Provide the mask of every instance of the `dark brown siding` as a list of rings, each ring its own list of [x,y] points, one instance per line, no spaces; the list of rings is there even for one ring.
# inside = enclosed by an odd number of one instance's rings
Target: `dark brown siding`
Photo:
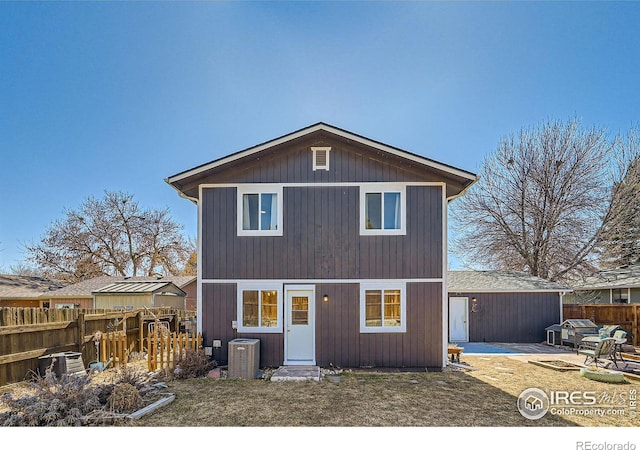
[[[203,309],[202,313],[203,329],[203,337],[205,346],[211,346],[214,339],[222,340],[222,348],[213,350],[213,359],[224,364],[228,361],[228,342],[238,337],[260,339],[260,359],[262,367],[271,367],[281,365],[284,359],[284,347],[283,334],[259,333],[238,333],[232,327],[232,321],[237,320],[237,300],[235,284],[204,284],[202,288],[203,292]]]
[[[237,201],[236,188],[208,188],[203,191],[203,270],[203,279],[371,279],[442,278],[442,196],[440,186],[408,186],[406,190],[407,218],[406,236],[359,236],[359,188],[353,187],[285,187],[283,193],[284,215],[283,236],[251,237],[237,235],[236,217]]]
[[[316,284],[316,363],[327,368],[331,364],[341,367],[442,367],[442,292],[440,283],[407,283],[407,331],[403,333],[359,333],[359,284]],[[282,365],[284,358],[284,334],[265,334],[237,333],[232,329],[231,322],[236,319],[236,286],[231,284],[203,284],[203,324],[205,345],[210,346],[213,339],[221,339],[222,349],[214,349],[214,359],[222,363],[228,360],[228,342],[237,337],[261,339],[261,367],[272,367]],[[323,294],[329,294],[329,302],[322,302]]]
[[[469,311],[469,338],[471,342],[499,342],[522,343],[536,343],[545,341],[546,337],[545,328],[549,326],[560,322],[559,293],[500,293],[456,294],[450,293],[450,296],[460,296],[469,298],[469,306],[473,297],[477,298],[478,309],[476,313]]]
[[[333,182],[392,182],[425,181],[446,182],[459,187],[459,182],[441,172],[437,173],[425,166],[391,154],[362,145],[333,138],[322,139],[312,136],[283,145],[277,146],[254,155],[249,156],[215,169],[194,179],[187,185],[182,186],[183,190],[194,190],[201,183],[263,183],[312,182],[316,183]],[[313,171],[311,146],[330,146],[330,171],[321,170]]]

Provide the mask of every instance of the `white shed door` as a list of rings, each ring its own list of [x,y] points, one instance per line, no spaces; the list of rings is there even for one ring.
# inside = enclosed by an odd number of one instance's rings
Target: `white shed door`
[[[469,337],[468,334],[468,297],[451,297],[449,300],[449,338],[450,342],[468,342]]]

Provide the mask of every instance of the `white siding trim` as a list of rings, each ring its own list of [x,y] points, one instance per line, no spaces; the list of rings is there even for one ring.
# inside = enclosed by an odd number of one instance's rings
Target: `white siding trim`
[[[446,367],[448,360],[448,347],[449,325],[449,298],[447,285],[448,273],[448,203],[446,193],[446,184],[443,184],[441,193],[442,197],[442,247],[443,251],[442,258],[442,274],[443,278],[442,295],[442,368]]]
[[[269,283],[296,284],[353,284],[368,283],[391,282],[397,282],[399,279],[202,279],[202,284],[230,284],[253,283]],[[443,278],[406,278],[401,280],[406,283],[443,283]]]
[[[197,281],[197,294],[196,325],[198,333],[203,333],[203,296],[202,273],[203,256],[202,247],[202,208],[203,210],[202,201],[202,186],[199,186],[199,193],[197,205]],[[202,346],[207,346],[204,342]]]
[[[259,183],[249,182],[247,183],[205,183],[199,185],[200,189],[215,188],[236,188],[244,186],[255,186],[270,187],[273,189],[280,187],[284,188],[293,187],[342,187],[383,186],[387,185],[404,186],[437,186],[444,187],[447,185],[442,182],[316,182],[305,182],[269,183]]]

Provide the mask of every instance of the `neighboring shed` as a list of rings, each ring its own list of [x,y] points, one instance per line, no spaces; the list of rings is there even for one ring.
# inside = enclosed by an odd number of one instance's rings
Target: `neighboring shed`
[[[565,297],[564,302],[568,304],[575,303],[617,304],[640,303],[640,265],[630,265],[608,270],[603,270],[572,284],[573,293]]]
[[[186,293],[171,282],[167,281],[158,280],[156,281],[121,281],[112,283],[93,292],[95,309],[140,309],[146,307],[169,307],[180,310],[185,310],[185,305]]]
[[[43,294],[47,294],[65,287],[68,283],[63,281],[55,280],[51,280],[39,277],[11,275],[0,275],[0,307],[49,307],[47,298],[42,298]]]
[[[448,271],[449,320],[449,341],[454,342],[498,342],[533,343],[546,341],[545,327],[562,322],[562,296],[571,290],[567,287],[520,272],[496,271]]]
[[[187,293],[186,302],[187,311],[196,311],[196,300],[197,280],[195,276],[170,276],[162,277],[156,276],[148,277],[102,276],[72,284],[49,294],[46,299],[50,302],[50,308],[79,308],[90,309],[94,308],[94,301],[93,292],[115,282],[124,281],[170,281],[182,290]]]

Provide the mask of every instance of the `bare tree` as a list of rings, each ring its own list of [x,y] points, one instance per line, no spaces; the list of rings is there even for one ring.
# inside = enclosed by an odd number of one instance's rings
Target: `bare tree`
[[[549,120],[537,128],[521,130],[517,136],[512,135],[502,140],[496,151],[484,160],[480,173],[480,180],[466,195],[452,205],[453,232],[452,250],[467,266],[519,270],[550,280],[561,280],[593,272],[597,264],[593,250],[600,241],[603,229],[610,224],[619,223],[621,208],[612,207],[612,189],[621,173],[612,169],[611,163],[616,144],[608,139],[604,128],[583,129],[576,118],[565,123]],[[624,205],[638,200],[637,191],[633,197],[624,197]]]
[[[177,274],[189,254],[190,246],[181,233],[182,227],[170,218],[168,209],[142,209],[131,195],[118,192],[106,192],[103,199],[88,197],[77,210],[66,210],[64,218],[56,221],[48,228],[40,243],[25,245],[29,260],[49,275],[72,281],[78,281],[101,275],[128,275]]]
[[[35,267],[27,264],[23,261],[20,261],[13,265],[9,266],[9,273],[13,275],[33,277],[42,277],[42,272]]]
[[[625,137],[617,138],[613,169],[616,178],[612,188],[611,207],[615,213],[616,219],[604,225],[602,234],[598,248],[600,255],[600,263],[605,268],[611,268],[626,265],[640,264],[640,202],[637,201],[640,193],[640,129],[632,128]]]

